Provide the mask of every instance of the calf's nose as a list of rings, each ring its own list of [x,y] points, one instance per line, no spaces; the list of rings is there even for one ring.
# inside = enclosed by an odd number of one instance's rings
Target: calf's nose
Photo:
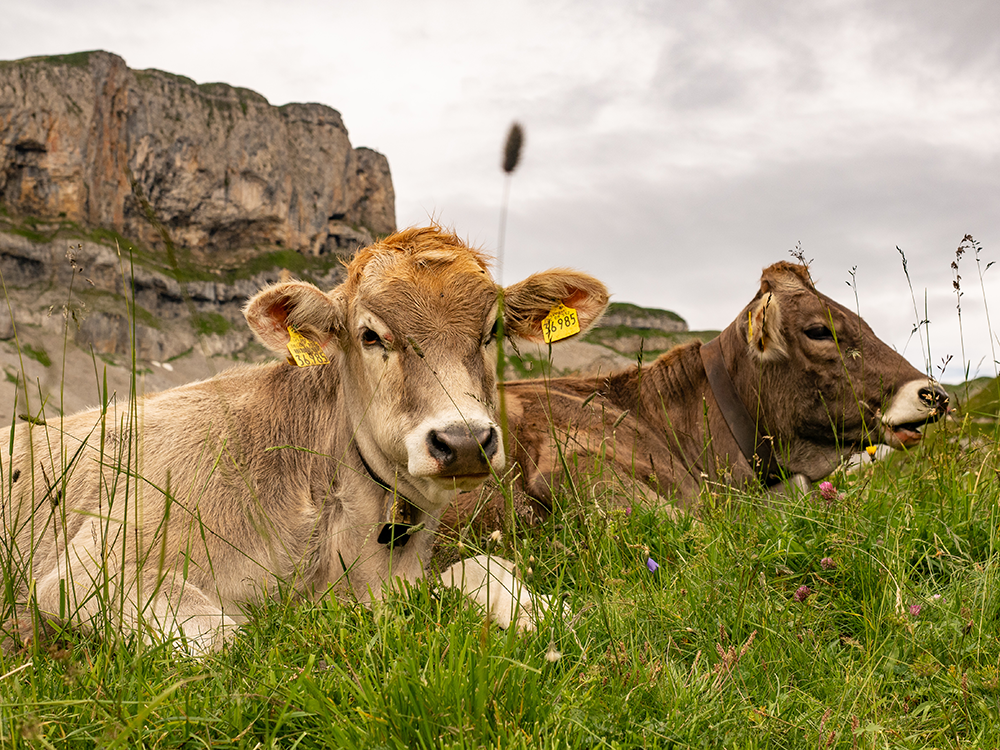
[[[440,476],[459,476],[478,475],[488,473],[490,462],[498,450],[499,440],[497,431],[492,425],[480,428],[470,428],[463,424],[456,424],[440,430],[434,428],[428,433],[427,442],[428,451],[441,467]]]
[[[933,417],[939,417],[945,415],[949,409],[950,397],[941,385],[937,383],[931,383],[919,389],[918,397],[925,405],[933,410]]]

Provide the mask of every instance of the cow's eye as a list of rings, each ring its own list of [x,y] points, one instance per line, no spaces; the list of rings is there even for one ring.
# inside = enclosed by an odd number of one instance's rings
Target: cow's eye
[[[497,337],[499,321],[495,321],[489,333],[485,339],[483,343],[484,347],[494,343]]]
[[[818,325],[805,329],[804,333],[809,339],[819,341],[830,341],[834,340],[834,334],[828,327],[821,325]]]
[[[384,344],[380,336],[373,330],[369,328],[364,328],[361,332],[361,341],[363,346],[367,348],[378,347],[384,348]]]

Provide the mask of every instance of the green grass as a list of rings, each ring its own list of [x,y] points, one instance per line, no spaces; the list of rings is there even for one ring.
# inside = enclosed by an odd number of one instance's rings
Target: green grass
[[[68,65],[74,67],[86,67],[89,65],[90,57],[95,51],[85,51],[81,52],[60,55],[48,56],[41,58],[44,63],[55,65]]]
[[[706,342],[716,337],[720,331],[690,331],[668,332],[619,325],[619,326],[600,327],[593,329],[585,334],[584,341],[605,346],[627,356],[638,354],[636,346],[623,346],[623,340],[627,339],[636,340],[640,338],[644,341],[643,352],[647,361],[677,345],[696,339]],[[666,343],[665,347],[656,345],[661,342]],[[646,344],[648,340],[656,343]]]
[[[988,381],[978,393],[969,400],[966,409],[969,413],[975,416],[996,419],[1000,418],[1000,378],[993,378]]]
[[[45,367],[50,367],[52,363],[51,359],[47,352],[42,348],[36,348],[28,344],[24,344],[21,348],[22,352],[28,357],[40,363]]]
[[[879,462],[860,473],[830,476],[839,496],[828,503],[816,493],[776,497],[753,491],[704,491],[699,515],[675,518],[663,508],[625,508],[613,497],[561,490],[552,519],[534,528],[504,528],[501,543],[466,542],[519,562],[533,588],[558,602],[534,633],[500,631],[455,592],[421,584],[370,608],[328,596],[304,603],[286,592],[249,609],[249,621],[221,652],[195,660],[170,644],[145,645],[132,635],[119,639],[70,630],[22,652],[0,653],[0,747],[315,748],[1000,748],[1000,435],[996,422],[976,428],[986,440],[970,441],[972,420],[941,424],[918,449]],[[6,619],[13,596],[8,568],[0,596],[0,621]],[[206,329],[223,324],[203,313]]]
[[[553,612],[534,634],[499,631],[452,591],[417,587],[371,609],[331,598],[305,604],[283,601],[254,608],[250,621],[223,652],[197,661],[172,650],[69,632],[51,649],[0,658],[0,745],[82,747],[118,741],[119,746],[304,747],[807,747],[980,748],[1000,745],[1000,492],[997,449],[959,451],[954,427],[940,430],[923,449],[878,464],[862,474],[831,477],[841,496],[829,504],[815,494],[776,501],[754,493],[705,493],[701,516],[673,520],[661,510],[600,508],[564,492],[559,513],[543,527],[507,535],[496,553],[523,561],[534,557],[531,586],[568,604],[565,616]],[[647,557],[660,564],[655,573],[647,569]]]
[[[62,218],[45,220],[30,216],[13,218],[5,208],[0,211],[0,231],[24,237],[36,243],[45,243],[63,239],[74,240],[86,240],[120,250],[135,265],[164,275],[181,283],[200,281],[220,282],[230,284],[273,269],[286,269],[306,280],[315,280],[341,264],[342,256],[332,255],[313,257],[285,248],[257,248],[251,257],[227,257],[220,253],[213,256],[213,267],[209,268],[204,262],[196,259],[183,249],[177,251],[174,265],[167,263],[165,254],[111,230],[102,228],[84,228],[78,223]]]
[[[549,377],[553,376],[553,369],[551,361],[546,358],[541,358],[531,354],[523,353],[508,352],[506,356],[509,370],[518,379]]]
[[[122,300],[121,296],[110,291],[83,286],[75,291],[75,297],[85,303],[84,309],[88,311],[98,310],[110,312],[116,312],[122,310]],[[159,330],[163,327],[162,321],[150,311],[140,305],[132,303],[127,312],[134,316],[135,321],[151,328]]]
[[[684,322],[684,318],[672,311],[654,308],[645,308],[631,303],[619,302],[611,302],[608,306],[606,314],[627,314],[638,315],[650,318],[657,318],[668,321],[675,322]]]
[[[196,332],[201,336],[210,335],[223,335],[233,328],[233,324],[227,319],[218,313],[209,312],[195,314],[192,319],[192,326]]]
[[[30,57],[18,60],[12,60],[0,61],[0,67],[7,67],[22,66],[30,64],[59,65],[67,65],[73,67],[79,67],[83,68],[88,66],[90,57],[94,51],[81,52],[59,55]]]

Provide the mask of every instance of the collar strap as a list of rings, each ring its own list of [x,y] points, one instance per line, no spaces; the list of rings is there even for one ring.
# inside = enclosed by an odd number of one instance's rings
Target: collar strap
[[[366,472],[374,483],[390,494],[391,498],[386,515],[388,520],[382,527],[377,538],[377,542],[386,546],[390,549],[397,547],[403,548],[411,537],[413,533],[421,527],[414,527],[412,522],[414,506],[410,500],[401,494],[378,476],[365,459],[360,449],[356,444],[357,454]]]
[[[720,335],[699,349],[711,390],[722,415],[738,445],[742,454],[750,464],[760,482],[766,486],[777,484],[783,476],[774,452],[773,438],[758,431],[758,422],[751,416],[739,395],[731,378],[722,353]]]

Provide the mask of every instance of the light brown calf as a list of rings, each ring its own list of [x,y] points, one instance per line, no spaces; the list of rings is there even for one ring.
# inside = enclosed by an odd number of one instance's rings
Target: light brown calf
[[[945,391],[875,336],[863,319],[814,289],[806,267],[783,262],[763,270],[759,292],[720,336],[707,345],[695,342],[676,347],[648,365],[597,377],[571,377],[515,382],[506,384],[512,442],[511,456],[518,515],[528,522],[549,514],[554,487],[565,479],[565,466],[579,480],[601,478],[614,484],[624,505],[643,498],[692,506],[704,481],[740,485],[757,478],[771,485],[783,477],[816,480],[830,473],[846,455],[872,443],[884,442],[894,447],[915,445],[921,438],[920,425],[943,416],[949,403]],[[504,502],[491,483],[481,493],[464,493],[445,519],[447,525],[478,518],[480,527],[496,528],[505,515]]]
[[[89,628],[106,616],[114,626],[153,639],[183,635],[196,653],[217,648],[242,618],[240,603],[267,598],[281,581],[307,596],[320,596],[332,586],[368,602],[398,579],[412,581],[423,576],[440,516],[459,491],[473,489],[506,460],[496,421],[496,337],[498,289],[486,270],[486,259],[451,234],[431,228],[405,230],[359,253],[349,266],[347,280],[329,293],[296,281],[264,288],[245,307],[246,320],[262,342],[284,360],[263,366],[238,366],[215,377],[141,399],[134,407],[112,400],[107,407],[36,425],[17,425],[13,454],[0,455],[3,545],[0,562],[9,572],[23,628],[27,612]],[[602,312],[608,299],[603,284],[584,274],[555,269],[506,288],[507,330],[540,341],[542,320],[560,301],[575,308],[585,328]],[[443,577],[489,608],[501,625],[529,622],[532,596],[513,580],[511,564],[483,557],[453,567]],[[300,367],[285,361],[293,339],[331,360],[327,365]]]

